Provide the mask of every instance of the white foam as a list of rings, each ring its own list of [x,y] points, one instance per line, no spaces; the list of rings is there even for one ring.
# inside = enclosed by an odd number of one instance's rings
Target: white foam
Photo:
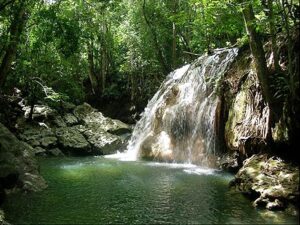
[[[211,175],[215,174],[216,170],[212,169],[204,168],[197,167],[199,168],[186,169],[183,171],[189,174],[204,175]]]
[[[194,164],[186,163],[187,164],[173,163],[163,163],[155,162],[151,162],[146,164],[149,166],[158,167],[165,167],[177,169],[183,169],[183,171],[189,174],[204,175],[213,175],[218,170],[214,169],[201,167]]]
[[[196,168],[197,166],[193,164],[185,163],[187,164],[175,163],[168,163],[154,162],[151,162],[147,163],[148,166],[159,167],[177,168]]]
[[[118,151],[117,153],[109,155],[105,155],[104,158],[115,159],[117,159],[121,161],[136,161],[137,159],[137,158],[135,153],[131,154],[130,153],[132,152],[120,152]]]

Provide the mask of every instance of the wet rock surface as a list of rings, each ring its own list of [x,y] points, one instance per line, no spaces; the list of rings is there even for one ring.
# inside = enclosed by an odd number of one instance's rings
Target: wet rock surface
[[[299,168],[277,157],[271,157],[266,154],[257,154],[245,160],[242,168],[239,170],[231,184],[232,187],[241,192],[248,195],[254,199],[254,206],[259,207],[264,207],[270,210],[281,210],[291,206],[292,205],[297,205],[299,200]]]
[[[232,153],[227,153],[219,157],[217,163],[218,167],[223,170],[233,173],[237,173],[238,171],[242,166],[243,161],[243,157],[239,154],[240,153],[236,151]]]

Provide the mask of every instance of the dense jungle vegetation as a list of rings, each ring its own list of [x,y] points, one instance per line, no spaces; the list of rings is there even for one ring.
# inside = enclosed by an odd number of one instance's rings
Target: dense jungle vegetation
[[[113,108],[122,106],[123,111],[141,111],[148,99],[152,96],[168,73],[204,53],[209,53],[212,49],[235,45],[241,47],[250,43],[253,55],[256,60],[256,68],[266,100],[275,106],[279,100],[286,103],[288,98],[291,106],[296,104],[299,87],[298,65],[295,61],[294,36],[299,26],[299,1],[291,0],[257,0],[253,1],[243,0],[224,0],[220,1],[208,0],[100,0],[0,0],[0,78],[1,92],[13,93],[15,87],[21,90],[33,102],[46,98],[54,100],[67,99],[76,103],[87,101],[116,117],[120,116]],[[273,55],[272,66],[268,68],[262,45],[266,40],[271,40],[271,51]],[[283,42],[288,46],[284,49],[286,59],[280,58],[279,49]],[[290,108],[290,113],[295,114],[295,109]]]

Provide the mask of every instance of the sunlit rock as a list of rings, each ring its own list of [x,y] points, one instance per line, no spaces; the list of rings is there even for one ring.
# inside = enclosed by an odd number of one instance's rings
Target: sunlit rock
[[[53,117],[57,115],[57,111],[53,109],[46,105],[35,105],[34,108],[32,116],[33,119],[39,120]],[[23,109],[24,113],[24,117],[27,118],[29,117],[31,108],[32,107],[26,106]]]
[[[299,197],[299,168],[290,164],[279,158],[269,156],[265,154],[255,155],[244,161],[243,167],[238,171],[232,184],[237,190],[250,195],[255,199],[254,204],[256,206],[262,206],[268,209],[273,210],[286,208],[289,203],[297,204]]]
[[[255,73],[252,71],[248,71],[247,75],[244,81],[240,80],[239,82],[243,82],[240,87],[237,93],[235,94],[230,107],[225,129],[225,137],[227,146],[231,150],[238,151],[242,154],[246,155],[250,155],[257,152],[261,149],[265,147],[268,133],[269,113],[269,108],[263,100],[263,97],[259,88],[258,80]],[[230,102],[229,100],[226,102]]]
[[[119,137],[115,135],[109,133],[104,130],[101,129],[101,127],[91,126],[89,127],[84,127],[86,128],[84,132],[83,133],[86,138],[91,145],[93,153],[96,155],[104,155],[116,153],[120,149],[123,144],[122,139]]]
[[[161,132],[160,134],[156,136],[150,135],[149,136],[145,138],[141,145],[140,153],[139,153],[141,158],[159,161],[165,161],[170,162],[174,161],[174,157],[170,138],[166,132]]]

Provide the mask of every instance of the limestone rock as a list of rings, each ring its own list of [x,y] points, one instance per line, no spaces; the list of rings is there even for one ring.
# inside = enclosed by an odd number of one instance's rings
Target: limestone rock
[[[58,139],[58,142],[62,149],[69,151],[77,155],[88,155],[92,154],[91,147],[90,145],[85,138],[76,127],[66,127],[64,128],[59,128],[56,130],[56,134]]]
[[[235,173],[239,170],[242,165],[242,156],[236,151],[232,153],[227,153],[218,158],[218,162],[217,163],[219,167],[223,170],[225,170],[230,172]]]
[[[85,118],[83,118],[84,123],[89,126],[92,124],[97,126],[102,128],[101,129],[113,134],[119,135],[132,132],[131,131],[131,127],[128,125],[118,120],[115,120],[110,118],[104,117],[102,113],[100,112],[92,112],[88,114],[87,114]]]
[[[46,156],[46,150],[38,146],[39,147],[35,147],[34,150],[34,155],[39,156]]]
[[[140,156],[141,158],[149,160],[164,161],[170,162],[174,161],[174,156],[171,145],[170,140],[168,136],[165,132],[161,132],[159,135],[150,135],[145,138],[141,145]]]
[[[46,105],[35,105],[34,108],[32,117],[34,118],[32,119],[40,120],[50,118],[55,116],[56,114],[57,116],[57,111],[53,109]],[[23,109],[25,118],[28,118],[30,113],[30,107],[28,106],[27,106],[23,107]]]
[[[99,155],[104,155],[116,153],[122,145],[123,143],[121,138],[115,135],[109,133],[102,129],[98,127],[98,128],[94,126],[95,127],[88,127],[84,132],[84,134],[88,141],[92,146],[92,147],[94,154]]]
[[[43,189],[47,187],[45,180],[39,175],[38,169],[38,165],[34,158],[34,151],[32,147],[25,143],[20,141],[5,127],[0,123],[0,182],[9,178],[6,184],[10,183],[14,186],[21,188],[26,191],[38,191]],[[0,184],[1,187],[4,184]]]
[[[269,157],[265,154],[258,155],[254,155],[250,158],[244,161],[243,167],[238,171],[232,184],[238,191],[252,195],[255,199],[254,206],[263,206],[271,210],[276,209],[282,209],[288,206],[289,202],[295,204],[299,201],[299,168],[290,164],[279,158],[273,157]]]
[[[83,104],[78,106],[77,105],[73,111],[73,113],[77,118],[80,122],[81,121],[89,114],[95,111],[96,110],[89,105],[90,104],[85,103]]]
[[[56,127],[66,127],[67,125],[64,119],[59,115],[58,115],[54,117],[52,121],[50,121],[51,123],[52,124]]]
[[[63,118],[65,122],[67,125],[68,126],[72,126],[77,124],[78,123],[78,119],[72,114],[70,113],[68,113],[64,115]]]
[[[61,150],[57,148],[53,148],[53,149],[48,150],[48,154],[51,154],[49,155],[57,157],[60,156],[64,156],[64,154]]]
[[[57,139],[54,132],[53,132],[51,128],[44,127],[38,126],[40,127],[35,126],[31,126],[26,128],[25,128],[24,132],[21,134],[19,136],[21,140],[25,141],[32,146],[35,147],[39,146],[43,148],[49,148],[57,145]]]
[[[102,128],[101,129],[113,134],[119,135],[127,133],[130,133],[132,129],[131,128],[130,126],[118,120],[116,120],[106,117],[100,112],[97,111],[88,104],[84,103],[83,105],[77,106],[74,110],[74,114],[78,119],[78,120],[82,121],[85,125],[90,126],[90,124],[93,124],[98,126]]]
[[[269,108],[263,100],[262,94],[260,90],[258,80],[256,74],[248,69],[245,76],[239,79],[240,86],[235,94],[231,97],[231,101],[227,99],[229,110],[228,117],[225,128],[225,140],[228,148],[233,151],[238,151],[244,155],[251,155],[257,153],[261,149],[265,148],[268,129]]]

